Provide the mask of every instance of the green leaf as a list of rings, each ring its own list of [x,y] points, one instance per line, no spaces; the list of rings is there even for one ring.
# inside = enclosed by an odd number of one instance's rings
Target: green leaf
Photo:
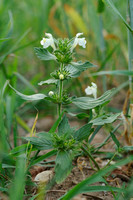
[[[92,67],[97,67],[97,66],[93,64],[88,61],[84,62],[84,63],[81,61],[77,62],[71,62],[72,66],[73,66],[79,70],[82,71]]]
[[[55,174],[55,178],[57,183],[60,183],[65,180],[65,179],[69,174],[71,172],[72,166],[72,161],[68,152],[66,151],[59,151],[56,158]]]
[[[90,123],[92,123],[94,125],[102,125],[114,122],[121,113],[116,113],[118,114],[109,114],[105,115],[105,114],[101,116],[96,118],[96,119],[90,121]]]
[[[87,0],[86,3],[86,7],[88,15],[88,18],[92,20],[89,20],[90,29],[92,30],[94,36],[93,37],[95,38],[95,42],[96,46],[100,48],[101,51],[103,51],[105,47],[104,46],[104,40],[102,30],[103,30],[102,23],[101,16],[98,15],[95,4],[97,3],[93,0]]]
[[[95,136],[99,131],[102,127],[103,126],[97,126],[93,133],[92,134],[89,140],[89,142],[90,144],[93,140]]]
[[[79,119],[89,118],[89,115],[86,113],[80,113],[76,114],[69,112],[68,113],[68,114],[74,117],[77,117]]]
[[[102,13],[105,9],[105,5],[102,0],[98,0],[98,6],[97,11],[98,13]]]
[[[8,50],[10,51],[7,51],[4,55],[0,56],[0,65],[8,55],[14,52],[16,48],[23,38],[29,33],[31,29],[29,28],[30,29],[26,30],[24,34],[20,37],[19,38],[17,42]]]
[[[56,130],[60,122],[65,111],[66,110],[63,110],[59,117],[54,124],[50,130],[49,133],[54,133]]]
[[[32,166],[50,157],[55,155],[57,152],[56,150],[53,150],[49,152],[44,155],[40,156],[34,160],[30,163],[30,166]]]
[[[11,187],[10,188],[10,198],[8,199],[12,200],[16,200],[18,199],[23,200],[24,191],[25,183],[25,166],[26,162],[25,164],[26,159],[22,157],[19,157],[17,161],[16,168],[15,172],[14,181]]]
[[[36,136],[45,140],[51,140],[52,142],[52,134],[48,132],[38,132],[40,133],[36,133]]]
[[[67,118],[65,114],[63,117],[63,118],[60,123],[58,129],[58,133],[59,135],[63,135],[69,132],[71,132],[71,129]]]
[[[35,47],[34,49],[37,56],[40,60],[56,60],[56,56],[55,56],[48,51],[47,49]]]
[[[27,86],[32,90],[35,92],[36,92],[36,88],[23,76],[17,72],[14,72],[15,75]]]
[[[125,151],[133,151],[133,146],[124,146],[122,149]]]
[[[133,194],[133,177],[132,177],[127,187],[125,188],[124,189],[124,196],[123,200],[132,200]],[[120,197],[119,199],[121,199]],[[117,198],[117,200],[118,200],[118,199]]]
[[[72,103],[76,105],[78,107],[85,110],[94,108],[105,103],[105,102],[109,101],[111,97],[112,97],[115,90],[116,89],[111,89],[113,90],[109,90],[105,92],[102,96],[96,99],[88,97],[84,97],[74,98],[72,101]]]
[[[85,137],[89,137],[93,130],[92,128],[91,130],[92,124],[86,124],[79,129],[73,134],[74,139],[79,140],[77,141],[81,141],[82,140],[87,138]]]
[[[13,149],[10,151],[10,155],[15,156],[17,156],[25,153],[27,149],[27,144],[23,144],[23,145],[18,146]],[[32,148],[33,152],[35,149],[36,148]],[[31,145],[29,145],[29,150],[31,147]]]
[[[2,187],[0,187],[0,191],[3,192],[8,192],[9,190],[9,189]]]
[[[38,92],[38,94],[30,95],[25,95],[19,92],[9,84],[10,87],[15,91],[17,95],[19,95],[22,99],[32,101],[44,99],[46,96],[47,98],[47,96],[43,94],[39,94]]]
[[[7,38],[0,38],[0,43],[11,39],[13,38],[9,37]]]
[[[7,164],[2,164],[2,168],[15,168],[15,165]]]
[[[70,75],[69,73],[69,76],[75,78],[73,77],[78,77],[81,73],[89,68],[93,67],[97,67],[96,66],[88,61],[84,62],[84,63],[80,61],[78,62],[72,62],[70,65],[66,66],[66,70],[69,71]]]
[[[35,137],[23,137],[24,139],[28,141],[33,145],[35,146],[32,146],[38,149],[38,150],[42,150],[53,149],[53,145],[52,140],[51,141],[49,137],[49,139],[45,139],[44,137],[39,138]]]
[[[123,17],[113,3],[112,0],[103,0],[103,1],[108,7],[109,5],[109,9],[110,7],[116,15],[119,16],[119,17],[126,26],[132,33],[133,31],[132,29]]]
[[[45,81],[40,81],[42,82],[38,83],[38,85],[49,84],[57,84],[58,82],[58,80],[54,79],[49,79]]]
[[[129,57],[128,66],[128,70],[131,71],[133,70],[133,32],[132,33],[129,29],[128,31],[128,53]],[[133,1],[132,0],[128,0],[128,10],[127,17],[129,21],[130,25],[133,31]],[[131,80],[132,80],[130,76],[129,81],[130,79],[130,83],[131,85]]]
[[[115,187],[107,186],[86,186],[83,190],[82,192],[98,192],[103,191],[101,192],[106,191],[110,191],[119,192],[123,192],[123,190],[124,189]]]
[[[120,146],[120,144],[116,137],[113,130],[113,132],[112,132],[111,130],[110,134],[113,140],[117,147],[118,149]]]
[[[104,176],[108,173],[112,171],[117,167],[123,165],[124,165],[132,161],[133,160],[133,156],[128,156],[127,158],[122,160],[118,162],[114,165],[112,165],[108,167],[105,170],[105,168],[100,170],[92,175],[93,176],[89,176],[89,177],[78,184],[70,190],[64,195],[60,198],[58,199],[61,200],[69,200],[71,199],[78,194],[84,192],[84,190],[88,184],[90,184],[98,182],[102,176]]]
[[[105,75],[118,75],[129,76],[133,76],[133,71],[125,70],[116,70],[112,71],[102,71],[90,74],[92,75],[90,76],[94,76]]]

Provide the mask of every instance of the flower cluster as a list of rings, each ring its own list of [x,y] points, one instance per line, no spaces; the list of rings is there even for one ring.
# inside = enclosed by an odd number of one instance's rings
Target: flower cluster
[[[64,68],[61,72],[60,70],[61,69],[57,70],[51,73],[52,74],[50,75],[56,79],[64,80],[69,78],[69,71],[68,71],[65,69]]]
[[[55,45],[54,39],[52,35],[53,34],[47,33],[44,34],[48,37],[42,39],[41,42],[40,42],[43,47],[44,48],[48,48],[50,46],[55,50],[57,49]],[[78,45],[83,47],[84,49],[86,46],[86,41],[84,37],[83,38],[79,38],[79,36],[83,35],[83,33],[77,33],[76,36],[73,41],[72,44],[70,42],[70,47],[69,45],[71,52],[72,52],[74,48]],[[60,50],[63,50],[64,52],[65,48],[64,45],[67,44],[68,44],[69,40],[65,39],[64,38],[64,43],[60,42],[63,40],[59,40],[59,46],[62,47],[64,47]],[[64,50],[62,49],[64,48]]]

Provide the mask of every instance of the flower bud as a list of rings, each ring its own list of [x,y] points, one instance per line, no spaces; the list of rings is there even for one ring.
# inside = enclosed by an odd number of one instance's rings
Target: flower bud
[[[62,74],[60,74],[59,77],[60,80],[64,80],[64,75]]]
[[[55,95],[54,94],[54,92],[53,91],[49,91],[48,95],[51,96]]]

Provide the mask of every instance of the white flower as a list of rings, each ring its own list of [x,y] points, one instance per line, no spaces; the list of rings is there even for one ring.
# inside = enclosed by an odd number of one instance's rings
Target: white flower
[[[59,77],[60,80],[63,80],[64,79],[64,75],[62,74],[60,74]]]
[[[55,95],[54,94],[54,92],[53,91],[49,91],[48,95],[51,96]]]
[[[92,82],[92,84],[91,82],[92,86],[88,86],[85,90],[85,92],[87,95],[91,95],[92,94],[96,100],[97,96],[97,85],[96,84]]]
[[[48,48],[50,45],[55,51],[56,48],[54,42],[54,40],[52,34],[48,33],[46,33],[44,34],[48,37],[47,38],[43,38],[40,43],[41,43],[42,46],[43,44],[43,48]]]
[[[73,44],[71,48],[71,51],[78,45],[82,46],[84,49],[86,46],[86,41],[84,37],[83,38],[79,38],[79,36],[83,35],[83,33],[77,33]]]

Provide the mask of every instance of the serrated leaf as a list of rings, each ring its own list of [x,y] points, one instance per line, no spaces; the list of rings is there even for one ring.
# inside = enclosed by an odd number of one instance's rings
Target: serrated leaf
[[[40,81],[42,82],[38,83],[38,85],[49,84],[57,84],[58,82],[58,80],[54,79],[49,79],[45,81]]]
[[[42,150],[53,149],[53,145],[52,140],[51,141],[49,137],[49,139],[45,139],[44,137],[39,138],[35,137],[23,137],[24,139],[30,142],[33,146],[34,147],[38,149],[38,150]]]
[[[90,109],[92,109],[100,105],[101,105],[110,100],[111,97],[113,96],[115,89],[111,89],[113,90],[109,90],[105,92],[102,96],[96,99],[88,97],[84,97],[74,98],[72,101],[72,103],[76,105],[78,107],[85,110]]]
[[[96,119],[90,121],[90,123],[92,123],[94,125],[102,125],[114,122],[121,113],[116,113],[118,114],[109,114],[105,115],[105,114],[101,116],[96,118]]]
[[[71,62],[72,65],[81,71],[84,70],[85,70],[91,67],[97,67],[97,66],[93,64],[88,61],[84,62],[81,61],[77,62]]]
[[[63,118],[60,123],[58,127],[58,133],[59,135],[63,135],[67,133],[71,132],[71,129],[67,118],[65,114],[63,117]]]
[[[56,56],[50,53],[47,49],[36,47],[34,49],[37,56],[40,60],[56,60]]]
[[[71,172],[72,166],[72,161],[68,152],[66,151],[59,151],[56,158],[55,174],[56,182],[59,183],[60,183],[65,180],[65,179],[69,174]]]
[[[66,70],[69,71],[70,74],[68,75],[71,77],[78,77],[81,73],[89,68],[94,67],[95,67],[97,66],[93,64],[88,61],[84,62],[84,63],[80,61],[78,62],[73,62],[67,66],[66,65]]]
[[[21,93],[14,88],[9,84],[10,87],[15,91],[17,95],[19,95],[22,99],[31,101],[40,100],[46,98],[47,96],[43,94],[37,93],[39,94],[29,95],[25,95]]]
[[[86,137],[89,137],[92,132],[93,129],[91,129],[92,125],[93,124],[86,124],[79,129],[73,134],[74,139],[78,140],[79,141],[84,140],[82,139],[86,139]]]

